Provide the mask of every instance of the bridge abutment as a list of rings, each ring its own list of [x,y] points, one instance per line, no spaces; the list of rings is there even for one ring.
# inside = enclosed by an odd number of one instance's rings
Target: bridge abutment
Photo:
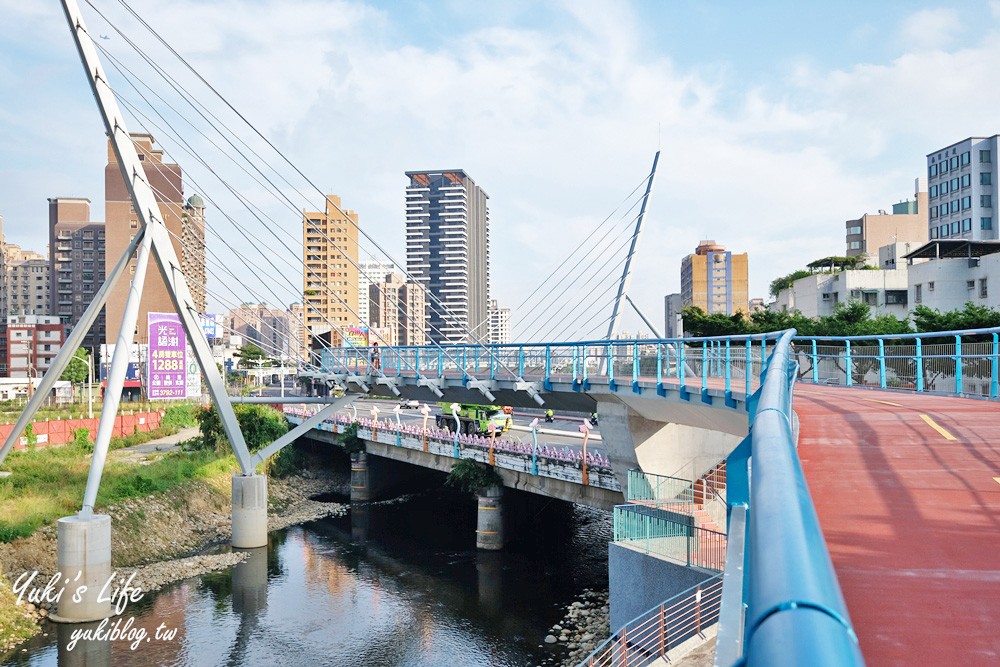
[[[248,549],[266,546],[268,542],[267,519],[267,479],[265,475],[257,474],[245,476],[234,473],[232,480],[232,547]]]
[[[502,550],[504,544],[503,523],[503,487],[494,486],[483,490],[478,495],[478,509],[476,539],[477,549],[492,551]]]
[[[64,589],[57,606],[57,613],[50,616],[51,620],[64,623],[82,623],[104,619],[112,614],[110,595],[104,589],[112,575],[111,558],[111,516],[102,514],[65,516],[57,521],[57,567],[63,578]]]

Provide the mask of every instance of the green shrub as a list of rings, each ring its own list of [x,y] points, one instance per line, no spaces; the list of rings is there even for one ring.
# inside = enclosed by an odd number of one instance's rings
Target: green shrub
[[[27,443],[27,448],[33,449],[36,447],[38,439],[33,427],[33,423],[29,422],[25,428],[24,432]]]
[[[352,454],[366,451],[366,442],[358,436],[359,423],[356,420],[346,427],[343,433],[339,434],[337,438],[344,448],[347,453]]]
[[[199,425],[195,414],[202,408],[192,404],[182,404],[166,408],[161,422],[161,426],[179,430],[183,428]]]
[[[79,428],[74,431],[74,438],[71,445],[75,446],[88,453],[93,451],[93,444],[90,440],[89,433],[90,435],[89,428]]]
[[[503,481],[499,474],[492,468],[484,464],[479,463],[471,459],[463,459],[453,465],[445,484],[470,493],[478,493],[482,490],[490,487],[503,485]]]
[[[288,431],[288,424],[281,412],[267,406],[252,404],[238,404],[233,407],[243,436],[250,451],[254,452],[266,446]],[[200,409],[196,415],[205,448],[213,448],[220,454],[228,453],[231,447],[214,406]]]

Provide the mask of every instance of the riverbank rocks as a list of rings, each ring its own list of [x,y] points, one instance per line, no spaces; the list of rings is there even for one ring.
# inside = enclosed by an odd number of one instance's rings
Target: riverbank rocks
[[[544,641],[559,655],[554,655],[545,664],[569,667],[578,665],[601,643],[610,635],[608,596],[607,591],[597,591],[586,589],[565,609],[565,615],[559,623],[553,625]]]

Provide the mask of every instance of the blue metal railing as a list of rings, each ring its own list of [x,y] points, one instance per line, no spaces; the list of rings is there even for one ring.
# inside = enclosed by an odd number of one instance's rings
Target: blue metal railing
[[[995,399],[1000,397],[1000,327],[970,330],[844,337],[826,336],[796,336],[793,341],[794,357],[799,363],[799,380],[813,383],[880,388],[944,394],[957,394]]]
[[[742,628],[720,627],[720,638],[742,634],[743,662],[753,665],[860,665],[864,664],[796,451],[792,428],[792,392],[797,366],[791,355],[790,345],[794,331],[787,331],[780,337],[767,360],[761,388],[750,400],[751,433],[727,460],[727,500],[731,506],[746,506],[749,516],[744,563],[726,562],[726,572],[743,565],[745,622]],[[748,474],[748,458],[753,458],[752,486]],[[724,613],[725,618],[739,617]]]
[[[677,391],[685,401],[697,397],[711,405],[714,395],[723,394],[727,406],[736,408],[735,395],[751,393],[758,385],[762,362],[770,341],[776,341],[781,332],[745,336],[665,339],[602,340],[529,344],[485,345],[454,345],[415,347],[381,347],[381,370],[387,377],[468,381],[472,377],[479,379],[540,381],[546,390],[552,390],[554,384],[567,385],[575,391],[588,391],[592,382],[606,385],[613,391],[630,391],[637,394],[654,389],[664,397],[667,391]],[[328,373],[350,372],[365,376],[370,370],[370,349],[363,347],[325,349],[321,356],[321,368]]]

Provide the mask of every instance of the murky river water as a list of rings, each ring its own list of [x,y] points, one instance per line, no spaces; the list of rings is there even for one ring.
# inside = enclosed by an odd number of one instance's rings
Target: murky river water
[[[250,551],[249,561],[230,569],[183,581],[129,606],[120,621],[135,618],[130,630],[144,629],[150,641],[79,641],[73,646],[71,633],[82,626],[47,626],[48,637],[39,637],[7,659],[11,665],[313,665],[387,667],[534,666],[553,653],[539,646],[549,627],[561,619],[565,608],[583,589],[606,590],[610,514],[532,496],[516,508],[521,520],[508,535],[506,550],[494,554],[475,550],[475,501],[466,495],[437,490],[358,508],[347,517],[319,521],[272,533],[270,547]],[[157,628],[162,626],[161,634],[177,629],[173,639],[155,638]]]

